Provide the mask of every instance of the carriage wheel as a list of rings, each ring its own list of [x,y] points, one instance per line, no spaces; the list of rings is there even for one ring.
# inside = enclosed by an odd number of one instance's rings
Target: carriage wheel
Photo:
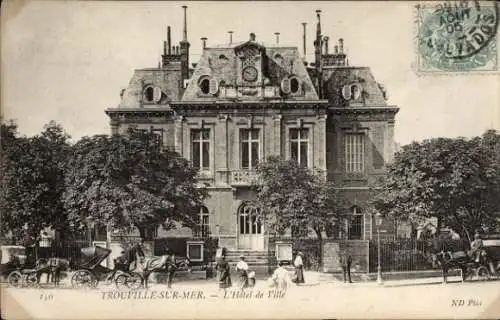
[[[117,289],[128,289],[135,290],[140,289],[143,285],[144,280],[140,274],[135,272],[130,272],[132,273],[127,273],[121,274],[116,278],[115,282]]]
[[[488,280],[490,277],[490,273],[488,269],[484,266],[480,266],[480,267],[476,269],[476,276],[481,280]]]
[[[18,271],[12,271],[8,276],[7,280],[9,285],[18,288],[16,287],[21,287],[23,279],[23,278],[22,274]]]
[[[37,284],[37,276],[36,272],[32,273],[31,273],[26,276],[26,283],[28,287],[35,287]]]
[[[98,281],[90,271],[86,270],[77,270],[73,275],[71,279],[71,283],[73,288],[77,289],[82,288],[95,288],[97,285]]]
[[[125,273],[123,273],[116,276],[115,281],[116,288],[119,290],[125,289],[128,287],[127,284],[129,275]]]
[[[143,277],[138,273],[134,272],[131,272],[129,277],[128,280],[127,287],[133,290],[135,290],[140,289],[143,285],[144,281]]]

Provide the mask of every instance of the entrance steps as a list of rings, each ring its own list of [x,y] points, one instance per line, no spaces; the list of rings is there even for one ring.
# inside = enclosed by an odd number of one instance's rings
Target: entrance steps
[[[237,263],[240,259],[240,255],[243,255],[245,258],[245,262],[250,266],[267,266],[269,262],[269,251],[261,251],[241,250],[228,250],[226,254],[226,258],[229,263]]]

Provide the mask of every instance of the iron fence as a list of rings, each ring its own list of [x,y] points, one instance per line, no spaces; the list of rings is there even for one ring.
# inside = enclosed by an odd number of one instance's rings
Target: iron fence
[[[381,256],[380,262],[382,271],[385,272],[410,271],[429,270],[433,269],[432,258],[432,253],[442,251],[465,251],[469,249],[469,242],[463,239],[454,240],[441,238],[437,238],[432,240],[405,239],[385,240],[380,242],[381,248],[380,252]],[[378,244],[376,239],[370,241],[369,250],[369,268],[370,272],[376,272],[378,265]]]

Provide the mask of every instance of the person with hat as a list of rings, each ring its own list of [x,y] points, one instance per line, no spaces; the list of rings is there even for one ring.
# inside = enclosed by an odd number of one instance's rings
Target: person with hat
[[[237,273],[238,271],[239,277],[239,286],[242,290],[248,286],[248,269],[249,269],[248,265],[245,261],[245,259],[243,255],[240,256],[240,261],[237,263],[236,268]]]
[[[271,278],[271,286],[276,288],[277,289],[281,289],[286,290],[292,282],[288,271],[282,266],[284,266],[284,262],[283,261],[279,261],[278,263],[278,267],[274,272]]]
[[[305,283],[303,268],[303,254],[302,252],[298,252],[294,261],[295,273],[296,273],[295,278],[295,283],[298,285]]]
[[[218,273],[219,288],[222,289],[226,289],[231,287],[232,285],[230,273],[230,268],[229,264],[226,259],[224,250],[223,252],[222,250],[222,255],[219,257],[217,259],[216,269]]]
[[[479,262],[480,260],[480,256],[483,246],[483,242],[479,234],[480,233],[476,233],[474,237],[474,241],[471,242],[471,255],[476,262]]]

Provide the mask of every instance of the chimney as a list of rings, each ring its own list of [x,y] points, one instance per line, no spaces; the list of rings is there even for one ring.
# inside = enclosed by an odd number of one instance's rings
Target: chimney
[[[256,36],[255,33],[250,33],[250,41],[255,41],[256,40]]]
[[[190,44],[187,37],[187,6],[182,6],[184,12],[183,35],[182,41],[180,43],[180,47],[177,47],[178,54],[180,54],[181,74],[181,82],[180,89],[183,90],[183,84],[185,80],[189,79],[189,52]]]
[[[276,44],[279,45],[279,37],[280,33],[278,32],[273,33],[275,34],[276,38]]]
[[[229,37],[229,44],[232,44],[233,40],[232,35],[233,35],[233,31],[228,31]]]
[[[337,54],[339,53],[339,49],[338,45],[334,45],[334,53]]]
[[[328,44],[329,38],[330,37],[326,36],[323,38],[324,42],[325,47],[324,45],[325,50],[324,54],[327,55],[329,54],[329,49]]]
[[[167,41],[164,41],[163,44],[163,55],[167,55],[167,47],[168,49]]]
[[[203,37],[199,39],[203,40],[202,41],[202,48],[205,49],[206,48],[206,44],[207,38],[205,37]]]
[[[341,38],[338,40],[339,44],[339,50],[340,54],[343,54],[344,42],[345,41]]]
[[[187,7],[186,5],[182,6],[182,7],[184,11],[184,16],[183,33],[183,41],[186,42],[187,42]]]
[[[318,94],[321,100],[323,98],[322,89],[322,73],[321,58],[322,46],[321,23],[321,10],[316,10],[317,18],[318,19],[316,29],[316,39],[314,43],[315,49],[315,58],[316,80],[316,87]]]
[[[168,52],[169,56],[172,52],[171,51],[172,44],[171,39],[171,27],[169,26],[167,26],[167,38]]]
[[[307,23],[305,22],[302,23],[303,29],[303,50],[304,60],[306,60],[306,27]]]

